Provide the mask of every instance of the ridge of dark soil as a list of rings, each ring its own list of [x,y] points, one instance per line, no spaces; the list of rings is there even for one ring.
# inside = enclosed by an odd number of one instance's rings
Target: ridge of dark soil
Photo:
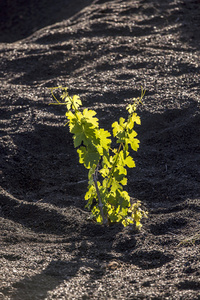
[[[0,100],[1,127],[0,132],[0,267],[0,299],[26,300],[49,299],[166,299],[200,300],[200,196],[199,181],[200,175],[199,110],[200,96],[200,4],[199,0],[135,1],[112,0],[80,1],[31,1],[26,7],[23,0],[0,2],[0,83],[1,87]],[[137,109],[143,123],[136,128],[141,148],[133,154],[137,167],[129,171],[127,189],[133,201],[141,200],[143,207],[149,211],[149,218],[144,220],[142,229],[139,233],[115,224],[111,227],[99,226],[89,219],[90,214],[85,208],[84,195],[87,189],[87,171],[79,164],[71,136],[64,125],[66,121],[64,108],[49,105],[52,101],[48,86],[68,86],[71,94],[79,94],[85,106],[96,110],[101,126],[109,130],[113,122],[126,114],[125,108],[131,99],[140,95],[141,86],[147,90],[143,105]]]

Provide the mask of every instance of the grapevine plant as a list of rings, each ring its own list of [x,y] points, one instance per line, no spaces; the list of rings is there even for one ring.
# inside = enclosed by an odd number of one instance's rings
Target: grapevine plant
[[[89,170],[88,175],[88,189],[85,195],[85,199],[87,202],[86,207],[90,210],[95,218],[97,223],[108,225],[112,223],[121,223],[125,226],[132,224],[139,230],[142,226],[141,221],[142,217],[147,217],[147,212],[141,209],[141,202],[139,201],[131,205],[130,197],[128,193],[124,188],[127,184],[127,168],[131,168],[135,167],[135,162],[130,154],[129,150],[137,151],[139,147],[139,140],[136,138],[137,134],[134,129],[134,124],[141,124],[140,118],[136,112],[137,105],[140,103],[146,92],[142,89],[141,98],[133,98],[133,103],[127,105],[128,116],[126,120],[122,117],[117,121],[112,124],[112,134],[118,145],[117,149],[110,146],[112,142],[110,132],[99,127],[99,121],[94,110],[86,109],[81,109],[82,102],[77,94],[70,98],[67,87],[51,88],[51,92],[55,100],[57,105],[65,105],[67,109],[66,116],[68,120],[69,131],[73,134],[73,142],[79,156],[79,161],[85,168]],[[54,89],[62,89],[61,99],[65,102],[61,102],[54,96]]]

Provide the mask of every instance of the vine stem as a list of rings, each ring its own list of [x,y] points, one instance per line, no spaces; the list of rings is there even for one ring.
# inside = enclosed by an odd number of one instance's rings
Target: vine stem
[[[100,194],[97,182],[97,177],[94,172],[93,177],[93,179],[95,186],[97,194],[99,204],[98,207],[99,205],[101,215],[103,220],[103,224],[106,225],[108,222],[107,218],[105,218],[103,210],[103,205]]]

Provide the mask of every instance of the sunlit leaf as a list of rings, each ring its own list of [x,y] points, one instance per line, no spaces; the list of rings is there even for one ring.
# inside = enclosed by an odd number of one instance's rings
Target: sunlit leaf
[[[78,108],[82,105],[82,101],[81,101],[79,96],[78,95],[74,95],[72,99],[72,102],[75,109],[78,110]]]
[[[140,141],[139,140],[134,138],[135,139],[130,140],[130,144],[132,149],[135,151],[137,151],[138,150]]]
[[[127,167],[131,168],[135,167],[135,163],[132,157],[130,156],[129,156],[125,159],[124,163],[128,166]]]
[[[115,138],[118,133],[123,131],[123,128],[119,125],[117,121],[112,124],[113,130],[113,135]]]
[[[83,112],[83,119],[84,117],[87,121],[89,123],[93,125],[93,127],[97,128],[98,126],[98,118],[94,117],[96,114],[97,113],[93,110],[84,109]]]

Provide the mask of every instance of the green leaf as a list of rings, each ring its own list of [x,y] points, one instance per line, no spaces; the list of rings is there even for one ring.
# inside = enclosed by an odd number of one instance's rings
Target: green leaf
[[[87,200],[87,201],[91,199],[94,200],[92,199],[96,198],[96,190],[94,186],[92,185],[91,185],[85,195],[85,200]]]
[[[124,143],[124,142],[126,135],[126,131],[121,131],[123,132],[119,132],[117,135],[117,139],[118,137],[117,142],[118,143]]]
[[[127,123],[126,123],[124,118],[120,117],[119,122],[120,126],[123,128],[125,128]]]
[[[93,125],[94,124],[89,123],[84,120],[82,120],[81,127],[82,125],[82,130],[84,133],[87,140],[87,142],[85,142],[85,145],[92,143],[91,142],[96,144],[97,143],[98,143],[96,139],[96,130]]]
[[[72,102],[75,110],[79,110],[77,109],[82,105],[82,101],[81,101],[79,96],[78,95],[74,95],[72,99]]]
[[[88,173],[88,181],[89,185],[92,185],[93,183],[93,174],[94,174],[96,169],[96,165],[94,164],[90,169]]]
[[[106,199],[106,203],[107,202],[113,206],[117,205],[116,204],[116,193],[111,192],[107,195]]]
[[[111,163],[112,159],[112,156],[109,156],[109,153],[105,153],[108,155],[103,155],[102,166],[104,168],[111,168],[112,166],[112,161]]]
[[[123,131],[123,128],[119,125],[117,121],[112,124],[113,130],[113,135],[115,138],[118,133]]]
[[[98,172],[105,178],[107,176],[108,176],[110,170],[107,168],[103,168]]]
[[[65,113],[67,114],[66,115],[69,121],[69,125],[70,133],[72,129],[77,122],[76,116],[70,111]]]
[[[121,190],[122,191],[118,190],[117,192],[118,202],[121,208],[127,208],[127,210],[130,205],[130,198],[129,194],[125,191]]]
[[[98,119],[93,117],[96,115],[96,112],[93,110],[84,109],[83,112],[83,116],[87,121],[88,123],[92,124],[94,128],[97,128],[99,126],[98,123]]]
[[[126,207],[122,207],[120,213],[121,216],[126,217],[127,215],[128,209]]]
[[[95,206],[94,207],[92,210],[92,214],[95,216],[97,223],[102,224],[103,221],[101,215],[99,207]]]
[[[121,167],[116,167],[114,172],[113,173],[113,177],[121,184],[126,185],[127,180],[125,176],[126,176],[127,172],[127,171],[124,167],[119,166]],[[123,168],[123,172],[122,173],[120,169],[121,169]]]
[[[104,154],[103,150],[105,149],[107,151],[109,150],[111,142],[111,139],[109,137],[112,135],[109,132],[103,129],[98,129],[100,130],[96,130],[96,137],[98,142],[97,147],[100,154],[101,155],[103,155]]]
[[[115,176],[112,180],[110,189],[112,193],[113,191],[113,193],[117,190],[118,190],[122,189],[121,185],[119,183],[115,178]]]
[[[87,169],[90,169],[93,165],[97,165],[99,161],[100,157],[100,156],[98,152],[94,146],[93,148],[91,144],[90,147],[89,146],[87,151],[86,147],[81,146],[77,151],[79,155],[79,162],[84,165]]]
[[[117,179],[120,174],[120,176],[124,176],[127,175],[127,171],[125,167],[124,166],[124,162],[121,166],[121,164],[119,164],[115,167],[115,171],[113,175],[114,175]]]
[[[84,133],[82,132],[79,133],[81,134],[74,135],[74,147],[76,148],[82,144],[82,141],[84,145],[87,144],[87,138],[86,138]]]
[[[133,113],[135,110],[132,104],[128,104],[126,108],[127,111],[128,109],[129,114]]]
[[[124,161],[124,162],[127,166],[127,167],[131,168],[135,167],[135,163],[132,157],[130,156],[128,156]]]
[[[130,123],[134,125],[134,123],[138,124],[139,126],[141,123],[141,121],[139,116],[135,113],[134,112],[131,116],[130,121]]]
[[[123,185],[127,185],[127,178],[125,177],[119,182]]]
[[[134,130],[130,130],[130,133],[128,130],[128,133],[127,133],[129,141],[133,140],[137,135],[137,134]]]
[[[102,183],[102,188],[105,189],[107,188],[108,182],[108,178],[105,178]],[[107,192],[107,191],[106,190],[106,192]]]
[[[68,116],[70,119],[71,117],[71,121],[69,125],[70,129],[70,132],[74,134],[74,146],[77,147],[81,145],[82,143],[86,146],[90,144],[96,140],[96,130],[91,123],[87,123],[86,121],[82,120],[80,116],[81,122],[79,122],[78,123],[77,118],[72,117],[70,113]]]
[[[82,146],[83,147],[80,147],[77,151],[77,152],[79,155],[79,162],[80,164],[84,164],[85,158],[86,152],[87,154],[86,148]]]
[[[138,150],[140,141],[139,140],[134,138],[135,139],[130,140],[130,144],[132,149],[135,151],[137,151]]]

